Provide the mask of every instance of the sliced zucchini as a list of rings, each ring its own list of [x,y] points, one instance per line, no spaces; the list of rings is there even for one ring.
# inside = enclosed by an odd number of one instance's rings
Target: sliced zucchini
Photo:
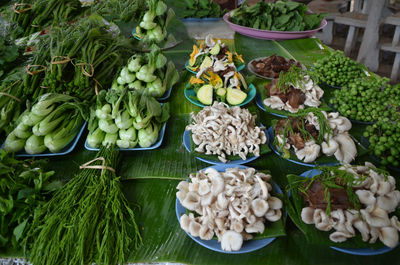
[[[227,91],[227,102],[231,105],[238,105],[244,102],[247,97],[247,94],[244,92],[238,89],[232,88],[228,88]]]
[[[205,68],[211,67],[212,65],[212,59],[208,56],[206,56],[203,61],[201,65],[200,66],[200,70],[204,69]]]
[[[210,54],[212,55],[216,55],[219,54],[220,50],[220,45],[218,43],[210,50]]]
[[[197,97],[200,102],[206,105],[211,105],[213,101],[213,87],[210,85],[203,85],[197,92]]]

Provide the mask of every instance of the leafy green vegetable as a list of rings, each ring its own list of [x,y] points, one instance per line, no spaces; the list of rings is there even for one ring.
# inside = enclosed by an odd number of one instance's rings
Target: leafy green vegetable
[[[30,229],[36,207],[42,204],[50,198],[52,191],[60,188],[62,184],[58,181],[51,181],[51,176],[55,173],[52,171],[44,171],[45,160],[32,160],[20,161],[15,159],[4,150],[0,150],[0,239],[0,249],[8,247],[19,248],[23,246],[22,241],[26,236],[29,229]]]
[[[25,242],[29,260],[35,265],[88,264],[95,263],[109,265],[124,264],[130,251],[136,249],[141,242],[141,237],[135,221],[135,216],[121,190],[120,181],[115,173],[119,155],[114,146],[108,148],[102,148],[98,153],[95,159],[81,166],[81,171],[53,196],[53,198],[37,210],[30,230]],[[90,166],[98,166],[93,168]]]
[[[265,30],[282,31],[302,31],[315,29],[320,25],[322,20],[327,14],[323,13],[319,14],[306,12],[308,11],[306,4],[284,0],[280,0],[273,3],[267,3],[263,1],[259,1],[255,5],[251,6],[244,4],[231,12],[230,17],[231,22],[242,26]]]
[[[176,13],[183,18],[218,18],[223,16],[227,11],[226,9],[221,9],[220,5],[216,4],[213,0],[187,0],[183,1],[174,1],[171,3],[179,12]]]

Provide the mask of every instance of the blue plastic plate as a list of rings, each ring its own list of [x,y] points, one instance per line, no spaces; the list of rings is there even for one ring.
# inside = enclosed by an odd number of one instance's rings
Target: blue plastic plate
[[[265,112],[266,112],[266,109],[262,99],[260,93],[257,93],[255,99],[256,104],[259,108]],[[287,118],[287,116],[280,114],[272,112],[267,112],[270,114],[277,117],[283,118]]]
[[[56,156],[65,155],[73,151],[73,150],[76,146],[85,128],[87,123],[85,122],[82,126],[78,133],[72,141],[58,153],[53,153],[48,150],[40,154],[29,154],[24,151],[19,152],[15,153],[15,157],[45,157]],[[4,146],[4,142],[1,147],[3,150]]]
[[[236,160],[233,160],[226,163],[224,163],[218,160],[211,160],[199,157],[197,157],[195,158],[206,163],[217,165],[221,164],[224,165],[239,165],[248,163],[257,159],[258,158],[260,158],[258,156],[254,156],[244,160],[240,159]],[[191,151],[191,146],[190,131],[186,130],[185,131],[183,135],[183,143],[186,149],[190,154]],[[266,130],[265,131],[267,138],[267,143],[265,144],[268,144],[268,134]]]
[[[230,252],[222,250],[219,242],[215,239],[207,240],[203,240],[199,237],[195,237],[186,232],[186,234],[196,242],[202,246],[214,251],[222,253],[231,254],[239,254],[251,252],[257,250],[266,246],[272,242],[276,239],[275,237],[271,238],[261,239],[255,239],[247,241],[244,241],[242,246],[239,251],[232,251]],[[176,206],[175,208],[178,221],[179,222],[181,216],[186,213],[186,209],[181,204],[177,198],[176,200]],[[228,168],[232,168],[232,165],[226,164],[220,164],[209,167],[215,169],[218,171],[223,172]],[[282,194],[281,189],[274,183],[272,184],[278,193]],[[248,167],[241,165],[234,165],[240,169],[245,169]],[[202,169],[205,170],[206,168]]]
[[[379,249],[360,248],[360,249],[347,248],[343,248],[330,246],[332,249],[348,254],[366,256],[377,255],[386,253],[392,250],[392,248],[386,247],[386,246]],[[321,174],[321,170],[313,169],[308,171],[304,172],[299,176],[303,177],[310,178],[315,176]],[[399,243],[396,247],[400,245]]]
[[[204,18],[194,18],[191,17],[187,18],[179,19],[183,22],[214,22],[222,20],[222,16],[221,18],[212,17]]]
[[[184,93],[186,98],[192,103],[196,105],[201,107],[205,107],[206,106],[196,99],[194,99],[196,96],[196,94],[194,90],[190,88],[186,88],[185,87]],[[254,86],[255,85],[250,84],[248,88],[248,92],[245,101],[238,105],[234,105],[237,106],[243,106],[251,102],[254,98],[256,94],[256,90]],[[187,86],[188,87],[189,86],[189,82]]]
[[[185,66],[186,70],[194,74],[197,74],[197,72],[192,70],[192,69],[189,68],[189,61],[186,61]],[[245,65],[246,64],[241,64],[243,65],[238,66],[236,70],[238,71],[236,72],[239,72],[244,69]]]
[[[284,158],[285,159],[293,163],[304,166],[311,167],[321,166],[323,165],[327,166],[336,165],[340,163],[338,162],[331,162],[318,164],[314,163],[306,163],[288,158],[289,159]],[[275,147],[273,143],[274,141],[274,135],[273,128],[271,127],[269,128],[268,129],[268,136],[270,148],[272,149],[274,153],[283,158]]]
[[[162,143],[164,137],[166,126],[166,122],[160,131],[157,140],[152,146],[144,148],[140,147],[131,148],[119,149],[121,151],[137,151],[150,150],[158,148]],[[98,151],[101,149],[97,148],[94,148],[89,146],[86,139],[84,146],[87,150],[94,151]]]

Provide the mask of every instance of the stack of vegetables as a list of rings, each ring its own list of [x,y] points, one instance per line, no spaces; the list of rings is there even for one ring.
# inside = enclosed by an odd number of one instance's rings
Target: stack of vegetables
[[[144,148],[149,147],[157,141],[159,133],[163,125],[169,118],[169,102],[162,105],[157,101],[153,97],[123,88],[122,90],[109,90],[108,92],[102,91],[98,95],[95,109],[92,109],[89,125],[89,134],[87,138],[87,143],[90,147],[95,148],[102,146],[108,146],[116,144],[119,148],[123,149],[134,148],[137,144]]]
[[[148,0],[147,3],[147,10],[140,19],[140,21],[136,29],[136,36],[142,40],[147,43],[160,43],[167,39],[167,28],[169,24],[175,15],[173,9],[168,9],[167,5],[161,0]]]
[[[167,64],[167,58],[162,53],[160,48],[156,45],[152,45],[152,50],[150,53],[142,54],[136,54],[129,59],[127,66],[123,67],[118,76],[113,82],[112,89],[120,91],[124,91],[124,87],[128,87],[130,89],[156,97],[162,97],[168,89],[173,88],[171,87],[179,81],[179,74],[175,67],[174,63],[170,60]]]
[[[184,1],[180,1],[177,3],[172,3],[178,7],[176,8],[183,8],[183,12],[181,14],[177,12],[177,14],[184,18],[218,18],[224,16],[222,15],[228,11],[225,9],[221,9],[221,7],[216,3],[212,0],[186,0]]]
[[[1,170],[0,187],[0,218],[1,222],[0,231],[0,248],[7,247],[22,248],[22,242],[26,236],[33,219],[35,209],[47,201],[51,196],[52,191],[61,187],[60,181],[52,181],[51,178],[54,172],[44,170],[47,161],[43,160],[30,160],[24,161],[16,160],[4,150],[0,149],[0,164]]]
[[[194,46],[188,63],[188,67],[191,71],[198,72],[196,77],[200,77],[203,72],[211,70],[220,73],[223,75],[230,71],[235,70],[240,66],[244,65],[244,61],[241,54],[240,55],[235,52],[231,52],[226,44],[221,42],[222,41],[218,39],[214,40],[212,35],[210,34],[205,37],[205,43],[200,45],[200,47]]]
[[[4,146],[5,151],[18,152],[24,149],[27,154],[38,154],[48,150],[53,153],[59,152],[71,142],[76,137],[84,122],[85,104],[80,102],[75,98],[68,95],[49,93],[41,96],[33,106],[25,111],[17,120],[15,129],[7,136]]]

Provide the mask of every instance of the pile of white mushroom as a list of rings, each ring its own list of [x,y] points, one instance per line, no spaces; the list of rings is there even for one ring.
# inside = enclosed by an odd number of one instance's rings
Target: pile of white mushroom
[[[317,107],[321,105],[321,99],[324,93],[324,92],[308,75],[303,77],[305,78],[296,84],[289,84],[295,89],[300,90],[304,93],[305,99],[303,103],[297,106],[290,105],[290,100],[283,102],[281,98],[277,95],[272,95],[264,100],[263,104],[273,109],[280,110],[284,110],[288,111],[292,113],[297,113],[299,109],[303,109],[307,106],[312,107]],[[290,95],[287,96],[290,97]]]
[[[356,166],[346,165],[340,168],[354,175],[356,179],[360,179],[357,184],[353,186],[361,204],[361,209],[358,211],[353,209],[339,210],[332,211],[329,217],[324,210],[307,207],[302,209],[301,216],[302,220],[307,224],[314,224],[317,229],[324,231],[335,230],[329,237],[332,242],[343,242],[350,238],[354,237],[356,233],[355,229],[361,233],[363,241],[373,243],[379,238],[382,243],[391,248],[397,246],[399,240],[398,231],[400,231],[400,223],[396,215],[389,218],[389,214],[395,211],[399,204],[400,200],[400,191],[396,189],[396,184],[395,179],[391,176],[386,176],[376,171],[374,165],[366,161],[365,166]],[[367,178],[361,180],[365,176]]]
[[[272,187],[268,182],[272,176],[260,172],[256,173],[254,168],[241,169],[235,168],[229,168],[224,172],[219,172],[212,168],[207,168],[206,170],[190,175],[191,182],[181,181],[177,187],[178,191],[176,195],[182,205],[187,209],[195,212],[200,215],[196,218],[193,213],[188,214],[183,214],[180,219],[180,224],[182,229],[193,236],[198,237],[204,240],[211,240],[215,234],[221,244],[221,248],[226,251],[236,251],[240,249],[244,240],[249,240],[253,238],[252,233],[263,233],[265,228],[264,224],[265,220],[275,222],[281,219],[282,214],[281,210],[282,206],[282,202],[279,198],[271,196]]]
[[[282,134],[276,135],[278,143],[288,150],[293,146],[297,158],[307,163],[315,161],[321,153],[327,156],[331,156],[334,155],[337,160],[343,163],[349,163],[354,160],[357,155],[357,149],[353,139],[349,136],[349,131],[352,127],[351,122],[346,117],[340,116],[338,112],[331,113],[327,114],[326,112],[322,111],[333,133],[324,135],[324,141],[319,145],[312,139],[308,140],[305,144],[304,148],[298,150],[293,144],[289,144]],[[311,112],[309,112],[305,120],[313,125],[319,132],[320,130],[319,118]]]
[[[220,102],[214,102],[213,106],[207,106],[196,115],[192,114],[193,123],[187,126],[185,130],[191,130],[193,142],[197,145],[195,151],[209,155],[217,155],[219,160],[225,163],[228,162],[226,155],[239,155],[244,161],[249,153],[253,153],[256,157],[260,155],[260,145],[266,143],[267,139],[264,129],[255,125],[256,116],[254,116],[246,109],[242,109],[238,106],[232,107]]]

